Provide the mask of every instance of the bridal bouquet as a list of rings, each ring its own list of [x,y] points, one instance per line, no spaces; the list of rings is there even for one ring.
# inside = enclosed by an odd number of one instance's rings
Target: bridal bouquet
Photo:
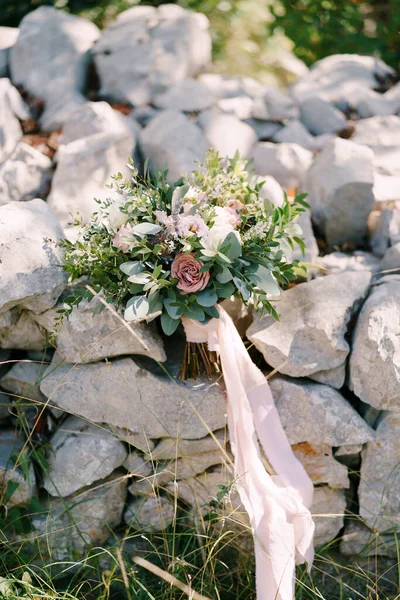
[[[238,293],[246,304],[251,300],[256,307],[279,319],[271,300],[279,296],[281,288],[296,278],[301,267],[298,261],[289,260],[295,243],[304,247],[300,229],[296,222],[298,215],[308,208],[302,193],[291,202],[286,199],[282,207],[275,206],[260,194],[263,183],[257,183],[247,169],[247,163],[237,155],[232,159],[221,158],[215,151],[209,151],[205,161],[190,176],[170,185],[166,183],[164,171],[150,177],[146,166],[142,177],[131,164],[132,177],[128,180],[119,174],[113,178],[108,199],[101,201],[89,224],[82,226],[76,242],[63,241],[65,266],[72,279],[87,276],[92,286],[117,308],[122,308],[125,321],[150,320],[161,314],[161,326],[166,335],[173,334],[183,316],[205,323],[212,318],[218,318],[216,303]]]
[[[249,515],[255,541],[257,596],[259,600],[293,600],[295,561],[312,563],[314,527],[310,513],[313,486],[304,469],[294,455],[282,426],[265,376],[252,361],[232,321],[220,304],[221,300],[238,293],[243,301],[278,318],[273,302],[279,296],[281,289],[295,279],[301,268],[299,261],[290,259],[294,244],[304,245],[296,219],[308,207],[303,194],[277,207],[262,195],[262,184],[252,179],[246,164],[238,155],[228,160],[211,151],[204,162],[187,177],[171,185],[166,183],[165,172],[150,176],[145,165],[143,177],[132,166],[132,177],[127,181],[120,174],[114,178],[109,198],[98,202],[99,207],[88,225],[82,226],[76,242],[64,241],[66,267],[72,280],[84,276],[88,279],[90,291],[103,294],[103,299],[122,312],[126,321],[136,322],[160,317],[162,329],[167,336],[173,334],[182,320],[187,341],[181,376],[197,377],[200,361],[210,376],[219,364],[212,355],[218,353],[226,390],[229,437],[234,457],[234,474],[241,500]],[[261,458],[260,445],[274,471],[274,478],[265,470]]]

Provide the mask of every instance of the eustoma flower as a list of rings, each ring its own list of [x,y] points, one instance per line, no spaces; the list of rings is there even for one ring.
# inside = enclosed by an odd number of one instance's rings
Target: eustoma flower
[[[194,258],[193,254],[185,254],[181,253],[176,256],[171,266],[171,277],[178,280],[177,287],[182,294],[188,294],[198,292],[202,290],[207,286],[210,276],[209,272],[200,272],[203,263]]]

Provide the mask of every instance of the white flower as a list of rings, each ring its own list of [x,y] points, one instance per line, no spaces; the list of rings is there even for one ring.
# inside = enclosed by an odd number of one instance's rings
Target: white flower
[[[110,206],[109,208],[108,219],[109,224],[113,231],[117,231],[118,230],[125,225],[130,216],[126,213],[120,211],[121,207],[125,204],[125,199],[118,196]]]
[[[227,235],[232,232],[235,234],[241,244],[240,236],[238,232],[233,230],[233,228],[228,224],[223,225],[213,226],[205,236],[201,238],[201,243],[204,250],[204,255],[209,257],[215,256],[219,252],[222,245]]]

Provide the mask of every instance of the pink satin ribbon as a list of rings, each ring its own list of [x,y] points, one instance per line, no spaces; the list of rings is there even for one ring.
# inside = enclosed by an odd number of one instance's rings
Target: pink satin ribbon
[[[306,562],[311,566],[314,554],[313,547],[314,524],[309,510],[313,496],[313,485],[303,467],[294,455],[279,418],[267,380],[251,359],[231,319],[224,309],[218,305],[219,319],[212,319],[205,325],[184,317],[182,319],[188,342],[208,343],[209,350],[219,351],[228,400],[227,405],[229,435],[232,451],[235,457],[234,468],[240,498],[249,516],[255,543],[257,600],[294,600],[295,565]],[[276,475],[271,476],[267,473],[261,460],[259,442]]]

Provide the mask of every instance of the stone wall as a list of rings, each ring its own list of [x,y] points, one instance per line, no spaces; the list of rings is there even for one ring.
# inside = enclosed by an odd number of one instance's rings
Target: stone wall
[[[192,168],[194,159],[202,159],[210,146],[229,156],[236,151],[253,160],[256,173],[266,182],[262,192],[276,204],[283,203],[283,190],[307,190],[312,210],[301,222],[307,244],[306,260],[324,267],[323,271],[312,269],[310,279],[284,292],[278,306],[280,322],[258,317],[233,300],[226,303],[240,330],[263,356],[265,373],[275,370],[270,382],[282,421],[294,450],[315,483],[316,544],[320,545],[342,536],[341,551],[350,555],[369,547],[387,556],[396,556],[396,548],[387,532],[398,525],[400,478],[398,474],[400,405],[400,257],[400,84],[394,84],[395,72],[376,58],[342,54],[322,60],[283,93],[245,77],[225,77],[209,72],[211,44],[206,18],[170,4],[159,8],[135,7],[119,15],[115,23],[101,32],[91,23],[45,6],[24,17],[19,30],[0,28],[0,261],[0,486],[3,496],[9,480],[18,484],[7,506],[23,506],[37,495],[50,513],[34,516],[35,536],[44,534],[42,550],[56,559],[106,541],[110,530],[124,521],[147,532],[160,530],[172,523],[176,495],[183,506],[206,511],[211,500],[232,477],[223,388],[218,381],[177,382],[176,377],[185,339],[164,340],[156,324],[132,326],[133,335],[107,310],[94,316],[92,305],[83,303],[56,334],[55,351],[47,341],[67,289],[57,242],[64,234],[74,237],[69,214],[79,212],[86,221],[95,207],[93,199],[106,197],[108,176],[123,169],[130,154],[140,164],[147,155],[153,168],[168,165],[171,181]],[[48,443],[46,473],[31,464],[28,470],[13,466],[14,454],[26,441],[15,427],[21,410],[33,432],[34,445]],[[160,363],[174,376],[167,378]],[[344,519],[346,511],[358,517]]]

